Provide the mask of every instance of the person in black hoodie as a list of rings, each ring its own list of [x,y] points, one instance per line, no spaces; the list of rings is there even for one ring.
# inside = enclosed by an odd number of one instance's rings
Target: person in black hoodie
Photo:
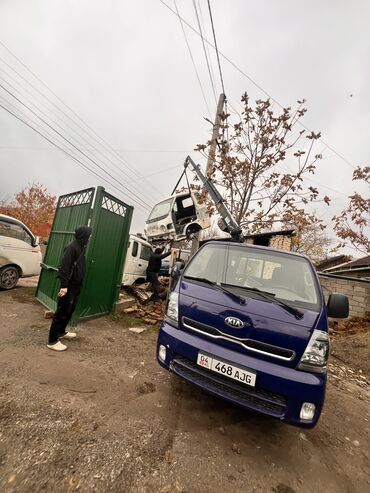
[[[47,348],[57,351],[63,351],[67,349],[67,346],[61,343],[59,339],[63,338],[68,339],[76,338],[76,333],[66,331],[66,328],[71,318],[76,306],[81,290],[85,274],[86,267],[85,262],[85,249],[91,234],[91,228],[87,226],[81,226],[75,229],[75,240],[66,246],[58,272],[58,276],[60,280],[60,290],[58,294],[58,301],[57,308],[50,328]]]
[[[160,285],[158,277],[161,267],[161,261],[165,258],[171,254],[171,247],[167,252],[163,253],[163,249],[157,248],[152,253],[149,259],[147,270],[147,282],[150,282],[152,285],[153,294],[151,300],[154,301],[160,301],[161,299],[159,295]]]

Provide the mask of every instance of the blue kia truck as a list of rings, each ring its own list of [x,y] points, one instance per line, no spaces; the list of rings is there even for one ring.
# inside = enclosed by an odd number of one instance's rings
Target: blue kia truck
[[[200,248],[181,273],[174,289],[170,295],[166,315],[159,332],[157,347],[157,359],[164,368],[209,392],[243,407],[301,427],[315,427],[323,408],[327,378],[327,364],[329,353],[328,317],[343,318],[348,317],[348,298],[338,293],[331,294],[326,304],[315,269],[309,259],[299,254],[275,249],[225,241],[210,241]]]

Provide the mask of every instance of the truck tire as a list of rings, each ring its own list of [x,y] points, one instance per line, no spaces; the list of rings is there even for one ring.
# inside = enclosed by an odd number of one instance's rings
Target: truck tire
[[[0,289],[3,290],[8,290],[13,289],[16,285],[18,281],[19,277],[19,272],[16,266],[9,266],[5,267],[0,270]]]
[[[186,230],[186,238],[189,240],[191,238],[192,234],[199,232],[202,229],[199,224],[193,223],[189,225]]]

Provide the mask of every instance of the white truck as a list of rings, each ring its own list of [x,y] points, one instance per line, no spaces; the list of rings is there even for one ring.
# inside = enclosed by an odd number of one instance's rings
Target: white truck
[[[144,232],[151,244],[160,243],[169,240],[179,241],[183,239],[188,238],[195,233],[210,226],[210,217],[208,211],[207,204],[201,201],[201,197],[199,192],[195,190],[190,190],[183,192],[175,193],[166,199],[156,204],[153,208],[147,220],[144,228]]]
[[[143,238],[139,236],[131,234],[130,237],[123,273],[122,281],[122,285],[128,286],[141,283],[146,281],[146,271],[149,259],[152,252],[152,246]]]

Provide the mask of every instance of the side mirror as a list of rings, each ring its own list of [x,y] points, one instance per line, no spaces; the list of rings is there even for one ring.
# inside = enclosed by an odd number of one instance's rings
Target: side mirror
[[[328,317],[335,318],[347,318],[349,314],[349,302],[347,296],[337,293],[332,293],[329,297],[327,304],[327,309]]]
[[[48,245],[48,241],[46,240],[44,240],[43,243],[43,245],[46,245],[44,246]]]
[[[40,243],[40,239],[39,236],[35,236],[33,240],[32,245],[33,247],[37,247]]]
[[[180,261],[176,261],[171,271],[171,277],[177,279],[181,273],[181,272],[184,268],[184,262]]]

